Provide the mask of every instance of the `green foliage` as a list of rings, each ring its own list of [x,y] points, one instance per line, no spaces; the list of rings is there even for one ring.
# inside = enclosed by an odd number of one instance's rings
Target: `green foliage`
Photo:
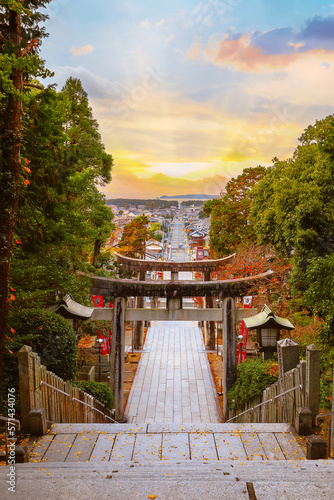
[[[143,206],[145,210],[152,210],[170,208],[175,205],[176,201],[160,200],[161,199],[150,200],[125,198],[119,198],[115,199],[107,199],[106,203],[109,205],[114,205],[128,209],[132,207],[136,207]]]
[[[47,18],[47,15],[41,13],[38,9],[45,8],[52,0],[25,0],[24,2],[12,0],[2,0],[0,12],[0,23],[1,27],[0,40],[0,103],[6,102],[9,95],[14,96],[24,102],[29,102],[32,93],[29,91],[21,93],[14,85],[12,79],[12,75],[15,70],[22,70],[26,81],[33,77],[42,77],[53,76],[53,74],[45,68],[44,61],[40,59],[38,52],[41,39],[47,36],[44,29],[41,25]],[[16,12],[20,17],[21,24],[20,31],[20,46],[16,45],[10,35],[9,18],[10,20],[10,11]]]
[[[334,282],[334,253],[326,257],[315,258],[311,259],[307,268],[306,277],[308,288],[304,294],[304,298],[305,304],[315,309],[315,310],[319,316],[328,322],[326,326],[322,331],[322,334],[334,345]]]
[[[122,253],[127,256],[132,257],[144,257],[145,253],[145,248],[146,242],[149,238],[150,234],[149,231],[148,226],[150,222],[148,216],[142,215],[134,218],[129,223],[124,226],[122,236],[119,244],[119,248]]]
[[[89,263],[98,268],[110,264],[110,256],[103,254],[103,246],[113,229],[113,214],[96,186],[109,180],[112,166],[112,157],[106,154],[88,103],[88,98],[79,80],[69,79],[63,90],[58,93],[51,89],[34,92],[34,98],[25,108],[22,153],[24,166],[28,172],[23,172],[30,184],[22,191],[19,203],[15,237],[14,253],[11,271],[11,285],[16,291],[15,311],[32,306],[46,307],[53,304],[68,292],[78,301],[85,304],[89,299],[89,281],[76,276],[76,270],[96,273]]]
[[[281,162],[275,157],[273,166],[268,170],[267,174],[254,190],[254,198],[252,204],[251,219],[255,227],[256,233],[261,243],[270,244],[277,250],[291,257],[292,265],[291,282],[295,289],[304,292],[308,287],[308,282],[305,274],[312,259],[330,255],[334,250],[334,156],[333,149],[334,123],[334,116],[332,115],[311,126],[301,135],[299,145],[290,159]]]
[[[254,227],[250,223],[249,216],[251,205],[253,187],[265,176],[266,169],[260,165],[258,167],[245,169],[242,174],[235,179],[231,179],[226,186],[226,192],[222,199],[215,199],[207,201],[204,205],[203,209],[203,213],[206,217],[211,216],[210,233],[210,247],[212,252],[220,257],[232,253],[239,246],[255,239]]]
[[[16,405],[19,413],[19,382],[18,359],[18,351],[25,345],[31,346],[33,351],[39,355],[43,364],[51,371],[65,380],[70,380],[74,379],[77,373],[77,351],[75,334],[69,322],[59,315],[35,307],[34,309],[24,310],[11,319],[11,329],[8,333],[4,355],[4,364],[0,387],[0,414],[5,410],[5,404],[8,387],[14,387],[17,397]]]
[[[65,380],[70,380],[74,379],[77,373],[77,350],[75,333],[68,321],[58,314],[45,310],[35,308],[24,310],[12,320],[12,327],[16,330],[16,334],[14,335],[16,348],[20,348],[24,345],[30,345],[34,351],[41,357],[41,362],[51,371]]]
[[[112,223],[113,215],[109,207],[105,206],[105,198],[96,187],[110,181],[113,159],[104,150],[96,123],[88,104],[88,97],[79,80],[70,77],[60,93],[50,90],[37,92],[34,101],[26,108],[24,117],[25,129],[22,153],[24,157],[28,159],[31,173],[29,186],[23,191],[19,206],[17,234],[24,250],[35,253],[41,250],[41,246],[49,244],[64,248],[71,253],[71,260],[88,261],[90,255],[93,263],[97,264],[101,248],[114,227]]]
[[[202,207],[204,205],[204,201],[202,200],[186,200],[181,202],[181,206],[182,208],[187,207],[194,205],[196,207]]]
[[[328,411],[332,410],[333,381],[334,352],[334,347],[326,346],[324,343],[321,350],[321,364],[320,393],[320,408]]]
[[[85,266],[75,265],[68,254],[64,251],[58,251],[51,247],[44,258],[38,254],[36,255],[32,254],[27,256],[22,252],[13,259],[11,271],[11,286],[15,291],[16,299],[14,303],[14,314],[19,310],[34,307],[44,308],[53,305],[68,293],[78,302],[87,305],[91,305],[89,289],[90,285],[90,280],[76,274],[77,269],[87,270]]]
[[[237,411],[242,411],[246,403],[253,398],[262,394],[263,390],[278,380],[278,365],[272,361],[269,360],[264,362],[260,358],[247,360],[238,366],[238,377],[234,385],[229,391],[227,396],[228,398],[230,408]]]
[[[91,395],[103,404],[104,404],[107,409],[113,409],[114,399],[112,394],[109,388],[105,384],[93,381],[76,381],[71,384],[81,389],[85,392]]]
[[[23,183],[20,153],[22,142],[22,103],[29,103],[34,94],[29,86],[36,77],[44,78],[53,75],[45,67],[38,54],[40,42],[46,36],[44,28],[40,27],[40,23],[46,20],[47,16],[38,10],[46,7],[50,0],[37,0],[20,2],[13,0],[2,0],[0,11],[0,159],[0,266],[1,283],[0,292],[0,308],[1,312],[0,331],[0,377],[2,373],[4,344],[8,320],[9,308],[8,296],[9,292],[9,278],[13,247],[13,240],[18,200]]]

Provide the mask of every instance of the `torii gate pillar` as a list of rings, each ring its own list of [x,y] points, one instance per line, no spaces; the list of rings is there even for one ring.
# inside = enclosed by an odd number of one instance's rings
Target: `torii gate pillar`
[[[135,321],[134,324],[134,349],[138,350],[142,350],[143,349],[144,337],[144,322],[142,321]],[[146,298],[137,296],[135,300],[135,307],[140,309],[144,308],[145,304],[144,300]],[[146,275],[146,271],[140,271],[138,274],[138,280],[141,281],[145,281]]]
[[[123,401],[124,379],[124,363],[125,341],[125,324],[126,302],[126,297],[116,297],[114,303],[114,316],[113,327],[112,344],[110,362],[110,388],[114,397],[115,411],[115,418],[117,421],[121,421],[123,417]]]
[[[204,323],[205,345],[206,350],[215,350],[215,322],[213,321],[207,321]],[[204,303],[205,309],[209,309],[213,308],[213,297],[211,296],[205,296]],[[204,271],[204,281],[211,281],[211,272],[209,271]]]
[[[234,298],[229,297],[224,299],[223,304],[224,315],[223,318],[223,412],[225,422],[229,417],[229,407],[227,397],[227,393],[231,388],[236,380],[237,369],[236,350],[236,337],[235,314],[235,302]]]

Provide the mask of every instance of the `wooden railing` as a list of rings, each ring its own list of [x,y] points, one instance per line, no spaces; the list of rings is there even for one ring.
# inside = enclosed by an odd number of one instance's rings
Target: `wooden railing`
[[[291,396],[298,390],[301,396],[303,393],[303,385],[299,385],[266,399],[260,396],[251,400],[245,405],[246,409],[240,413],[231,417],[225,422],[228,423],[233,421],[246,422],[245,418],[246,413],[251,420],[247,420],[247,422],[254,422],[252,414],[257,416],[256,422],[267,423],[271,423],[273,422],[278,423],[285,422],[283,415],[284,413],[283,409],[285,404],[285,412],[287,408],[286,401],[282,402],[286,397],[287,395]],[[272,413],[272,420],[265,420],[265,414],[266,410],[270,415],[270,410],[275,409],[275,413],[277,416],[277,404],[280,403],[282,409],[281,414],[282,418],[278,420],[274,418],[274,413]],[[289,407],[293,416],[290,421],[294,421],[295,412],[297,407],[303,407],[299,405],[294,408],[295,398],[291,398]],[[274,385],[277,390],[277,386],[275,384],[264,391],[266,391],[274,387]],[[250,403],[256,403],[253,407]],[[240,420],[242,416],[244,420]],[[276,405],[273,408],[272,404]]]
[[[243,423],[291,423],[295,422],[297,408],[307,408],[312,411],[314,424],[319,408],[320,376],[319,351],[312,346],[308,346],[306,361],[302,361],[294,368],[284,373],[280,373],[279,380],[263,391],[262,395],[256,397],[248,401],[243,408],[239,408],[239,411],[233,410],[229,410],[228,421]]]
[[[24,429],[29,430],[29,413],[33,410],[44,410],[46,420],[56,423],[95,423],[114,422],[112,410],[108,410],[102,403],[92,396],[77,387],[73,386],[48,370],[41,363],[39,356],[35,353],[33,353],[31,347],[23,346],[18,354],[19,362],[20,389],[21,411],[21,422]]]

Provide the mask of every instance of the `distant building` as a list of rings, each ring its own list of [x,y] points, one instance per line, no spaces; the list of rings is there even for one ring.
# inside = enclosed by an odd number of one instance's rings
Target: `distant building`
[[[198,230],[193,232],[190,234],[190,244],[191,248],[200,247],[204,247],[207,234],[205,231],[202,231]]]

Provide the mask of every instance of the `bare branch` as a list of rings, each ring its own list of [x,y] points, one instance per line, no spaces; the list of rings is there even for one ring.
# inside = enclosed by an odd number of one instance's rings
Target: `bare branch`
[[[36,88],[42,90],[44,90],[44,87],[40,85],[27,82],[23,82],[23,85],[26,87],[31,87]]]

